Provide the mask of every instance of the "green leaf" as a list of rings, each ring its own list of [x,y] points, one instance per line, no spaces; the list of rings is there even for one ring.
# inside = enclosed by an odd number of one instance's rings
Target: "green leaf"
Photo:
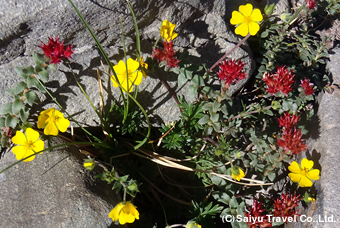
[[[215,113],[211,114],[211,118],[210,116],[211,121],[215,123],[218,122],[219,118],[219,114]]]
[[[28,119],[29,115],[29,110],[21,109],[19,112],[20,119],[24,122]]]
[[[32,106],[35,102],[37,99],[38,101],[38,97],[34,91],[30,90],[29,92],[25,93],[25,97],[26,97],[28,103]]]
[[[56,72],[57,68],[56,70],[56,64],[50,64],[49,63],[48,68],[51,72],[52,74]]]
[[[30,88],[35,87],[36,83],[36,79],[34,75],[33,77],[31,76],[30,76],[26,78],[26,82],[28,87]]]
[[[271,107],[275,110],[279,109],[281,106],[280,102],[278,101],[272,101]]]
[[[179,74],[178,79],[178,86],[181,87],[189,80],[182,74]]]
[[[237,208],[238,207],[238,203],[236,198],[234,195],[231,199],[229,204],[230,208]]]
[[[198,75],[194,75],[193,80],[192,78],[192,82],[200,86],[204,86],[204,81],[202,77]]]
[[[17,73],[19,75],[25,78],[27,78],[27,76],[24,72],[24,68],[22,67],[16,67],[15,70]]]
[[[24,106],[24,102],[23,101],[22,102],[20,98],[16,98],[12,105],[12,112],[13,114],[17,114],[22,107]]]
[[[29,88],[30,88],[34,87],[43,92],[45,92],[45,90],[40,84],[38,81],[38,80],[35,76],[31,77],[32,76],[26,78],[26,82]]]
[[[42,54],[38,54],[40,53],[33,52],[33,59],[36,65],[42,65],[40,64],[45,63],[44,55]]]
[[[203,125],[209,122],[210,120],[209,116],[208,115],[204,115],[198,122],[198,124]]]
[[[14,96],[21,93],[27,88],[27,84],[24,82],[22,81],[20,82],[12,88],[8,89],[7,92],[8,93],[13,96]]]
[[[0,107],[0,115],[12,114],[12,103],[7,103],[9,104],[5,104]]]
[[[268,30],[266,30],[261,33],[261,38],[265,38],[269,35]]]
[[[5,127],[5,119],[6,118],[2,117],[0,119],[0,125],[1,129],[3,127]]]
[[[188,95],[190,99],[194,99],[197,95],[197,93],[198,87],[195,85],[190,85],[188,89]]]
[[[276,175],[276,173],[274,172],[269,172],[268,175],[269,180],[272,181],[275,179]]]
[[[47,70],[45,69],[43,69],[38,73],[41,78],[41,79],[43,82],[47,82],[49,78],[49,74]]]
[[[219,123],[214,122],[213,121],[212,126],[216,132],[220,132],[221,130],[221,124]]]
[[[19,122],[19,119],[16,117],[14,117],[10,115],[9,114],[6,118],[5,124],[7,128],[8,127],[15,128]]]

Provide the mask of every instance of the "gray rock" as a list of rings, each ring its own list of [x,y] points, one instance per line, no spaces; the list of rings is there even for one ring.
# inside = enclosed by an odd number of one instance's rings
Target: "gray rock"
[[[340,110],[340,91],[338,87],[334,86],[334,90],[331,94],[326,92],[319,95],[319,105],[318,114],[320,126],[317,139],[313,140],[310,140],[309,148],[311,148],[307,158],[314,160],[314,168],[320,169],[320,180],[315,182],[315,187],[317,191],[317,197],[315,202],[310,204],[308,208],[300,211],[299,214],[309,217],[318,222],[304,223],[300,222],[287,225],[286,227],[302,228],[339,227],[338,223],[340,216],[340,201],[337,196],[340,190],[338,183],[339,176],[338,169],[338,162],[340,158],[339,150],[340,146],[339,136],[340,130],[340,118],[339,114]],[[339,85],[340,83],[340,77],[338,73],[340,70],[340,48],[333,49],[334,53],[330,56],[330,60],[327,64],[327,70],[331,73],[334,85]],[[330,220],[325,219],[326,216]],[[331,222],[332,217],[334,222]]]
[[[0,199],[1,207],[0,211],[1,227],[11,228],[26,227],[52,227],[79,228],[89,227],[105,228],[111,226],[112,220],[107,216],[113,208],[121,199],[113,193],[110,186],[103,182],[98,180],[94,180],[89,176],[89,172],[82,167],[81,158],[79,151],[75,150],[46,152],[36,156],[34,160],[30,162],[22,162],[11,168],[0,175]],[[0,171],[17,161],[13,153],[9,152],[1,158],[0,167]],[[59,139],[59,144],[62,143]]]
[[[1,26],[3,31],[0,35],[0,50],[3,54],[0,58],[0,69],[1,91],[5,91],[9,87],[20,80],[13,70],[14,66],[29,64],[30,56],[33,51],[40,51],[37,46],[41,45],[40,41],[47,42],[49,36],[58,36],[68,44],[75,44],[75,52],[72,60],[77,64],[75,72],[97,108],[99,104],[99,94],[95,71],[98,66],[102,71],[99,54],[94,42],[71,6],[67,1],[48,1],[40,2],[31,0],[29,4],[24,4],[14,1],[0,0],[0,5],[3,9],[0,15]],[[159,36],[159,30],[162,20],[167,19],[177,24],[176,30],[180,36],[174,41],[175,49],[188,51],[192,58],[201,63],[203,62],[210,66],[235,45],[241,39],[233,33],[228,24],[232,10],[236,10],[241,2],[227,1],[206,1],[202,0],[190,1],[174,1],[139,1],[133,4],[140,30],[142,41],[142,51],[145,58],[150,57],[153,44]],[[135,57],[134,28],[131,15],[124,1],[105,0],[107,1],[74,1],[98,37],[113,62],[116,63],[123,58],[120,19],[122,20],[127,43],[127,48],[129,56]],[[51,76],[54,81],[52,91],[61,97],[57,97],[71,114],[81,111],[76,120],[86,121],[89,125],[97,125],[98,121],[91,107],[79,90],[68,67],[59,66],[59,72]],[[141,103],[150,102],[146,105],[152,110],[149,114],[166,121],[172,121],[178,119],[179,111],[174,100],[169,96],[166,88],[161,84],[157,78],[148,77],[140,86],[140,90],[145,96],[140,97]],[[246,44],[243,46],[231,54],[230,58],[241,59],[247,64],[246,72],[248,77],[230,91],[234,92],[243,86],[250,77],[255,67]],[[178,88],[174,76],[164,77],[179,95],[186,95],[186,87]],[[104,85],[109,86],[111,82],[107,77],[103,77]],[[1,103],[7,103],[10,98],[2,96]],[[118,89],[113,88],[114,94],[119,95]],[[82,104],[80,107],[74,104]]]

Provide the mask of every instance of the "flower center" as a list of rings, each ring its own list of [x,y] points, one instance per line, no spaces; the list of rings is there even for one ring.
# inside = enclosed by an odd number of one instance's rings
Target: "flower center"
[[[56,115],[52,115],[50,118],[50,122],[54,123],[58,121],[59,117]]]
[[[252,22],[251,17],[249,16],[245,16],[244,19],[244,23],[249,24]]]
[[[306,176],[307,172],[308,174],[309,169],[307,168],[303,168],[305,169],[301,170],[301,175]]]
[[[31,149],[33,144],[32,140],[28,140],[30,141],[26,141],[24,145],[24,147],[28,150],[30,150]]]

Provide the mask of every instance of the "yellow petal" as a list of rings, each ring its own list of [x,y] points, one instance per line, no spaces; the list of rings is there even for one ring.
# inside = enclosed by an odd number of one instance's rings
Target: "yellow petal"
[[[263,20],[263,17],[261,11],[258,9],[254,9],[252,13],[250,18],[251,18],[252,21],[256,21],[259,22]]]
[[[249,25],[249,32],[252,36],[256,35],[260,28],[259,24],[255,22],[251,22]]]
[[[243,15],[245,17],[246,17],[251,15],[253,10],[253,6],[249,3],[245,5],[240,5],[239,10]]]
[[[300,173],[301,171],[301,169],[299,165],[296,161],[293,161],[291,165],[288,167],[289,171],[291,171],[293,173]]]
[[[24,133],[23,133],[20,131],[16,131],[16,135],[13,137],[12,138],[12,142],[15,144],[24,145],[27,141],[26,137],[25,137]]]
[[[300,182],[302,176],[300,175],[302,174],[289,173],[288,175],[293,182],[296,183]]]
[[[232,19],[231,17],[230,22],[233,26],[234,25],[240,24],[244,22],[244,17],[241,13],[237,11],[233,11],[232,14]]]
[[[235,33],[244,37],[248,35],[248,25],[245,23],[240,24],[237,28],[236,26]]]
[[[114,75],[111,76],[111,80],[112,82],[114,87],[118,87],[119,86],[117,82],[116,83],[116,79]]]
[[[173,33],[171,39],[173,40],[179,35],[177,33]],[[170,42],[170,40],[167,41]]]
[[[129,202],[126,202],[125,206],[122,209],[119,218],[119,223],[122,225],[126,223],[132,223],[136,220],[134,219],[139,219],[139,213],[135,207],[134,205]]]
[[[39,139],[40,136],[39,133],[31,128],[27,128],[26,131],[26,135],[27,141],[35,142],[35,141]]]
[[[129,73],[130,72],[134,72],[138,69],[140,64],[139,63],[139,62],[134,60],[131,58],[130,57],[127,61],[127,65]]]
[[[48,123],[45,128],[44,130],[44,134],[47,135],[52,135],[57,136],[58,134],[58,130],[55,124],[56,123]]]
[[[143,74],[139,71],[137,71],[134,81],[135,86],[136,85],[138,85],[142,82]]]
[[[300,181],[299,183],[300,187],[311,187],[313,183],[312,182],[312,181],[305,176],[302,176]]]
[[[51,116],[55,109],[53,108],[52,108],[42,111],[38,117],[38,121],[37,126],[39,129],[44,128],[44,127],[50,116]]]
[[[312,168],[314,164],[315,163],[311,160],[309,160],[305,158],[303,159],[302,159],[301,163],[301,167],[302,169],[306,169],[308,170],[312,169]]]
[[[38,140],[34,143],[33,143],[31,147],[34,151],[35,152],[39,152],[43,150],[44,148],[44,142],[42,140]]]
[[[241,178],[245,177],[244,171],[240,168],[239,171],[240,172],[239,177]]]
[[[320,171],[318,169],[314,169],[306,173],[306,176],[310,179],[314,180],[318,180],[319,179],[319,175]]]
[[[113,66],[115,73],[118,75],[116,76],[121,75],[125,75],[126,78],[126,66],[125,64],[121,59],[116,66],[115,64],[114,68]]]
[[[240,181],[240,177],[239,176],[232,173],[231,174],[233,179],[238,180],[236,181]]]
[[[70,121],[68,119],[62,118],[58,118],[60,119],[57,119],[56,123],[57,127],[59,130],[59,131],[64,132],[66,131],[70,124]]]
[[[112,218],[113,222],[117,221],[119,219],[119,215],[121,211],[121,210],[124,206],[122,202],[118,204],[117,204],[115,208],[113,208],[109,214],[109,217]]]
[[[12,152],[16,155],[16,159],[19,160],[20,160],[29,156],[33,154],[34,154],[34,152],[26,147],[22,146],[16,146],[12,148]],[[34,155],[24,160],[24,162],[26,162],[34,160],[35,156]]]

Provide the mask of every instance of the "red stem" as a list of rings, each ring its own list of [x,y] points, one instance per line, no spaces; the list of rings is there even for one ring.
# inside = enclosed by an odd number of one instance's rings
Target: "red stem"
[[[235,46],[228,52],[215,63],[209,70],[210,73],[221,61],[222,61],[231,53],[237,48],[241,45],[250,37],[250,33],[247,33],[249,34],[245,37]]]

